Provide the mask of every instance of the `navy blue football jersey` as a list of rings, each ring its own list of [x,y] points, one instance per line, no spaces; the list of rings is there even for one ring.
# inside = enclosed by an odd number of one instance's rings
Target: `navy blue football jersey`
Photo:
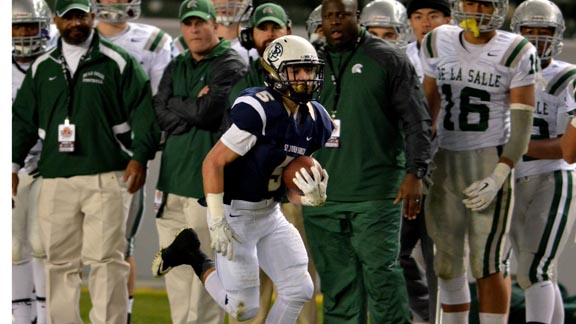
[[[331,134],[333,127],[332,120],[322,105],[315,101],[311,101],[308,105],[299,107],[299,118],[294,118],[284,106],[280,94],[266,87],[248,88],[240,93],[231,110],[231,121],[236,127],[257,137],[256,144],[245,154],[226,166],[225,171],[224,201],[234,200],[257,201],[273,198],[278,199],[284,194],[285,188],[282,182],[282,173],[284,168],[293,158],[303,155],[309,155],[324,146]]]

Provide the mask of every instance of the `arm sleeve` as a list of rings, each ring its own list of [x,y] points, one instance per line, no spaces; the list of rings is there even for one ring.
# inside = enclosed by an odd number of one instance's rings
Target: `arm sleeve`
[[[129,109],[129,124],[131,125],[133,138],[132,145],[133,159],[143,164],[154,157],[159,145],[160,137],[160,129],[155,119],[153,111],[150,82],[144,71],[138,62],[131,58],[123,74],[123,105]]]
[[[231,49],[227,53],[223,55],[217,60],[213,62],[211,74],[207,84],[209,88],[209,93],[198,98],[184,97],[175,96],[169,99],[168,104],[168,108],[181,118],[193,126],[210,131],[216,131],[220,129],[222,119],[226,110],[229,106],[228,97],[233,85],[246,73],[246,65],[240,56]]]
[[[38,110],[34,87],[34,81],[31,73],[32,69],[29,69],[12,105],[12,162],[16,164],[20,167],[24,165],[24,161],[27,155],[38,139]]]
[[[168,100],[172,97],[173,89],[173,73],[176,63],[176,58],[169,63],[164,71],[163,75],[159,84],[158,91],[153,99],[154,112],[160,128],[168,134],[176,135],[188,132],[192,126],[168,108]]]
[[[396,67],[391,73],[391,79],[390,81],[392,97],[391,102],[396,112],[400,117],[404,131],[406,143],[406,163],[407,171],[414,174],[418,174],[418,169],[423,169],[426,171],[431,158],[431,140],[432,132],[431,127],[432,123],[426,100],[418,77],[414,69],[406,55],[402,53],[394,65],[387,65]]]

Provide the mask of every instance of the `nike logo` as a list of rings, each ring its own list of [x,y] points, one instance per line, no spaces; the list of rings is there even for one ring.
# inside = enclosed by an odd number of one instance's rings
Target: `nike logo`
[[[240,217],[243,215],[234,215],[230,214],[230,217]]]
[[[140,40],[132,38],[129,40],[132,42],[137,42]]]
[[[306,137],[306,141],[310,141],[312,138],[313,137]]]
[[[55,76],[47,78],[50,80],[48,81],[52,81],[56,79],[57,77],[58,76]]]
[[[498,54],[493,53],[489,52],[486,54],[489,56],[497,56]]]
[[[486,188],[488,187],[488,183],[484,183],[484,186],[479,190],[482,191]]]

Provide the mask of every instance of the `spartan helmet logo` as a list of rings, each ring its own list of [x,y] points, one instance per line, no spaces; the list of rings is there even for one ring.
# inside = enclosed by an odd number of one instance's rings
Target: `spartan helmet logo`
[[[187,8],[191,9],[189,8],[195,8],[199,5],[198,4],[197,0],[192,0],[188,2]]]
[[[283,51],[283,49],[282,45],[278,42],[279,43],[275,43],[274,46],[270,51],[268,55],[268,61],[272,63],[278,61],[282,55]]]
[[[264,8],[262,12],[267,15],[274,15],[274,12],[272,8],[271,7],[268,7]]]

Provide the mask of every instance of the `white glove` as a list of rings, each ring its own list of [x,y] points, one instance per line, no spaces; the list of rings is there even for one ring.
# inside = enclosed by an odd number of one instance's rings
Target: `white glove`
[[[223,193],[215,194],[210,193],[206,195],[206,200],[210,217],[209,229],[211,241],[211,248],[215,250],[215,252],[227,257],[228,260],[232,260],[233,256],[233,246],[232,239],[240,242],[238,235],[234,231],[227,222],[224,216]]]
[[[297,172],[293,181],[299,189],[303,192],[304,196],[301,197],[301,204],[308,206],[322,206],[327,198],[326,191],[328,179],[328,175],[325,169],[323,169],[321,174],[318,167],[312,167],[313,178],[308,172],[306,168],[301,168],[301,170]]]
[[[463,192],[468,198],[462,200],[466,207],[476,212],[481,211],[487,208],[493,200],[502,186],[504,182],[512,170],[506,163],[498,163],[493,172],[486,178],[475,182],[465,189]]]

